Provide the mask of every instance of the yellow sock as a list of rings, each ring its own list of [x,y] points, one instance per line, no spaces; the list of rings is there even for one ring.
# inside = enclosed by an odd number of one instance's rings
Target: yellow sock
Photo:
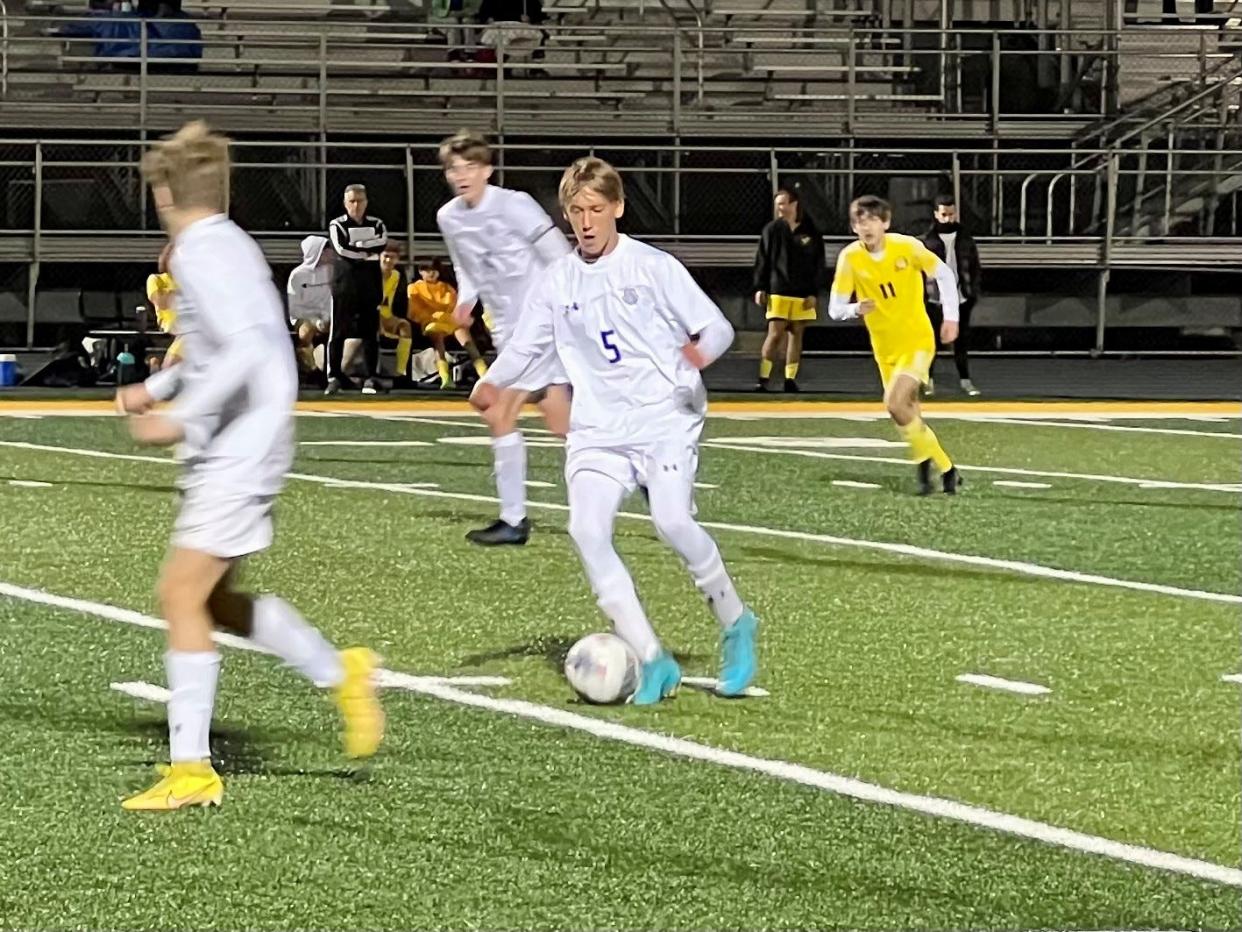
[[[446,387],[452,384],[449,364],[447,360],[443,359],[437,359],[436,368],[441,380],[442,387]]]
[[[799,363],[790,363],[785,365],[785,379],[792,380],[796,379],[800,365]]]
[[[760,365],[760,378],[765,380],[770,377],[773,367],[773,362],[765,358],[761,358]]]
[[[952,461],[940,444],[935,434],[921,418],[917,418],[909,424],[898,429],[909,445],[912,458],[916,462],[922,462],[930,459],[938,472],[943,474],[952,468]]]
[[[397,343],[396,352],[396,363],[399,376],[404,377],[408,374],[408,369],[412,348],[412,338],[399,338]]]
[[[479,377],[481,378],[487,374],[488,368],[486,363],[482,357],[476,357],[473,361],[474,368]]]

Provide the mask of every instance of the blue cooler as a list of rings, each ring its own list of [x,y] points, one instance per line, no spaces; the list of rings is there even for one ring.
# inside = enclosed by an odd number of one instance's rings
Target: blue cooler
[[[0,387],[8,387],[15,386],[18,380],[18,376],[16,356],[12,354],[0,354]]]

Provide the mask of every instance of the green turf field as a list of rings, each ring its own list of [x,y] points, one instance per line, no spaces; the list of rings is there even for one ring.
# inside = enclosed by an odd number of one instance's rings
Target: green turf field
[[[656,709],[586,707],[572,700],[558,666],[571,641],[602,626],[566,532],[560,449],[532,432],[530,499],[537,532],[527,549],[473,550],[461,535],[493,515],[490,452],[478,423],[465,415],[300,417],[300,460],[279,507],[276,547],[247,568],[249,586],[283,593],[338,643],[373,645],[389,670],[426,677],[503,676],[508,685],[470,686],[421,679],[385,691],[390,738],[369,771],[351,774],[339,753],[331,702],[267,658],[227,647],[213,747],[227,785],[222,809],[150,816],[122,813],[119,798],[148,784],[166,751],[163,706],[111,690],[112,682],[163,683],[160,632],[37,601],[37,591],[152,614],[154,581],[173,513],[175,469],[161,453],[134,448],[112,417],[0,418],[0,523],[6,544],[0,604],[5,751],[0,757],[0,928],[61,928],[1236,928],[1242,925],[1240,706],[1239,622],[1242,604],[1238,420],[1126,420],[1028,425],[956,419],[932,422],[969,482],[958,499],[912,497],[913,473],[883,420],[748,416],[710,421],[697,499],[744,594],[762,617],[762,699],[725,701],[688,689]],[[656,626],[690,675],[714,675],[718,638],[709,611],[632,500],[619,542]],[[1025,696],[956,681],[977,673],[1048,687],[1047,695]],[[94,458],[89,450],[141,458]]]

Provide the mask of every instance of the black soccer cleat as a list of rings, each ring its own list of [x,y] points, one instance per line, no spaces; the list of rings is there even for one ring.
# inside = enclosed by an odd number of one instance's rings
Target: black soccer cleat
[[[956,495],[959,489],[964,483],[964,479],[958,471],[956,467],[952,467],[941,476],[944,494],[949,495]]]
[[[784,393],[799,393],[800,390],[795,379],[787,378],[784,381]]]
[[[929,459],[919,463],[917,468],[919,485],[917,494],[920,496],[927,496],[933,493],[934,489],[931,476],[932,470],[932,461]]]
[[[768,390],[769,380],[770,379],[761,377],[757,382],[757,386],[756,390],[760,392],[764,392]]]
[[[524,519],[516,525],[511,525],[499,519],[487,527],[470,531],[465,535],[468,541],[483,546],[524,545],[529,538],[531,527],[529,519]]]

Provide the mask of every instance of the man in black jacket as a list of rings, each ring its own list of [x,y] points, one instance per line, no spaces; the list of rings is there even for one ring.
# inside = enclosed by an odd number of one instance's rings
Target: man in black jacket
[[[760,390],[766,390],[781,339],[788,334],[784,387],[786,392],[798,392],[796,380],[800,363],[804,330],[808,322],[815,321],[818,294],[826,283],[826,267],[823,238],[811,221],[802,214],[798,196],[794,190],[782,188],[775,197],[775,219],[763,229],[754,265],[754,299],[756,304],[767,307],[768,332],[762,347],[758,385]]]
[[[953,352],[962,390],[972,398],[982,394],[971,380],[967,347],[969,339],[971,313],[979,295],[981,271],[977,245],[971,235],[961,229],[954,195],[946,194],[936,197],[933,224],[922,239],[927,248],[948,264],[957,276],[960,302],[960,323],[959,336],[953,344]],[[942,310],[935,284],[928,279],[928,295],[927,308],[939,346],[938,336],[942,317]],[[934,383],[930,377],[926,389],[928,396],[934,393]]]
[[[387,232],[382,220],[367,214],[367,190],[362,184],[351,184],[345,188],[344,203],[347,212],[329,224],[329,241],[339,258],[332,282],[333,298],[328,350],[328,379],[327,394],[333,394],[352,385],[342,370],[345,340],[358,337],[363,343],[366,374],[362,392],[372,394],[379,390],[375,378],[378,362],[379,307],[383,294],[379,257],[387,242]]]

